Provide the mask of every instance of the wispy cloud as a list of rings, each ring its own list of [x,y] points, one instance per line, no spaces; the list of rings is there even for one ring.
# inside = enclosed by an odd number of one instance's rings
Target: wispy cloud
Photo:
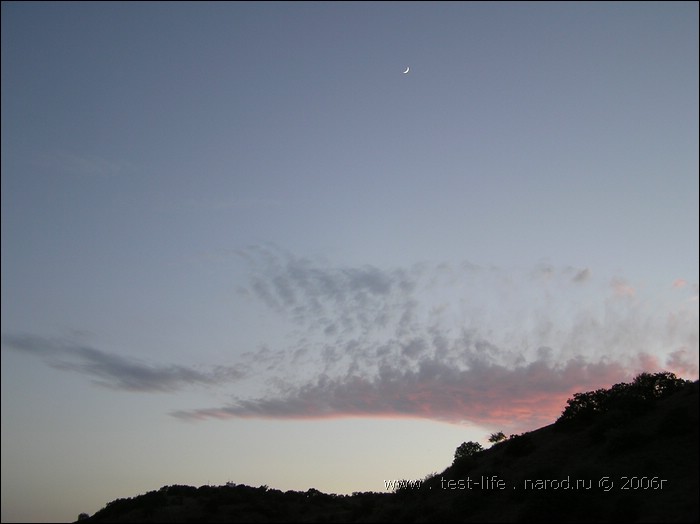
[[[237,380],[244,377],[243,367],[231,367],[219,366],[209,371],[199,371],[193,368],[175,365],[165,366],[156,366],[148,365],[136,360],[101,351],[89,346],[29,335],[2,335],[3,345],[13,350],[38,356],[53,368],[77,372],[91,378],[95,384],[113,389],[140,392],[165,392],[178,390],[186,386],[201,384],[212,385]]]
[[[40,166],[45,167],[57,172],[67,174],[95,178],[108,178],[120,175],[131,168],[127,163],[123,162],[112,161],[97,155],[81,152],[76,152],[61,150],[56,150],[41,154],[37,158],[35,163]]]
[[[616,277],[611,280],[611,286],[615,295],[621,297],[633,297],[636,292],[635,288],[622,278]]]
[[[577,282],[583,282],[587,281],[591,277],[591,273],[589,269],[588,268],[584,268],[584,269],[577,271],[572,279],[572,281]]]
[[[283,202],[277,199],[267,197],[245,196],[235,195],[237,196],[225,196],[203,197],[189,197],[183,202],[183,206],[185,206],[197,209],[218,211],[234,209],[241,210],[255,210],[277,208],[282,206]]]
[[[368,332],[384,327],[393,320],[390,315],[404,316],[409,305],[407,299],[416,284],[415,276],[410,271],[399,269],[385,271],[369,265],[358,267],[334,267],[315,264],[311,260],[268,248],[256,247],[236,252],[249,262],[252,272],[249,292],[278,313],[284,313],[298,323],[313,326],[327,334],[357,330]]]

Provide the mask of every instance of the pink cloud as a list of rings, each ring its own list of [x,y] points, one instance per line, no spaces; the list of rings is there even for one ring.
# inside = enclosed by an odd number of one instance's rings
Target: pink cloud
[[[611,286],[615,295],[619,297],[634,297],[636,292],[635,288],[628,283],[624,279],[618,278],[614,278],[611,282]]]
[[[573,393],[608,386],[631,377],[618,363],[587,363],[581,360],[572,360],[563,366],[555,367],[539,362],[513,369],[497,365],[484,365],[461,371],[435,361],[423,363],[416,371],[399,372],[393,369],[371,380],[357,377],[331,380],[325,377],[286,392],[278,397],[243,400],[223,407],[174,412],[174,416],[190,420],[240,418],[307,419],[345,417],[398,417],[422,418],[451,423],[467,422],[512,432],[518,432],[554,422],[561,413],[567,400]]]
[[[686,286],[687,285],[687,281],[684,279],[680,278],[675,280],[674,281],[672,285],[675,288],[682,288]]]
[[[666,363],[669,370],[680,376],[695,379],[697,379],[699,374],[698,353],[697,347],[694,352],[685,346],[671,353],[667,359]]]

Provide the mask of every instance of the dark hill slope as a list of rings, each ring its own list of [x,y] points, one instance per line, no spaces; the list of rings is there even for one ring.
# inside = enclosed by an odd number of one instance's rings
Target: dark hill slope
[[[568,422],[563,421],[511,438],[473,456],[460,459],[441,473],[428,478],[417,487],[404,487],[393,493],[364,493],[347,496],[324,494],[315,490],[297,492],[239,485],[212,487],[169,486],[129,499],[117,499],[83,522],[429,522],[453,521],[474,522],[493,521],[516,522],[697,522],[699,493],[698,425],[699,397],[696,381],[654,402],[628,405]]]

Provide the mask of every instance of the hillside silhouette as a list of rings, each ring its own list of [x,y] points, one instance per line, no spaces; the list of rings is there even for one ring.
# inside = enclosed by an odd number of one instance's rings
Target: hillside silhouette
[[[568,400],[560,418],[553,424],[533,431],[508,437],[500,432],[491,436],[492,447],[484,450],[478,443],[466,442],[456,449],[454,463],[441,472],[419,480],[402,482],[392,493],[367,492],[348,495],[325,494],[317,490],[283,492],[266,486],[254,487],[229,483],[223,486],[166,486],[137,497],[114,500],[92,516],[80,514],[79,522],[433,522],[697,522],[699,518],[698,412],[699,406],[698,382],[683,381],[670,373],[641,374],[631,383],[577,394]]]

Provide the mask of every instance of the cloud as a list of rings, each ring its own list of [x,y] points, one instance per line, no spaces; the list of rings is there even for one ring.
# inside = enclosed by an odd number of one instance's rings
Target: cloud
[[[232,209],[237,210],[254,210],[278,208],[283,205],[282,201],[272,198],[249,196],[224,196],[218,195],[211,197],[189,197],[182,202],[182,206],[192,208],[219,211]]]
[[[688,347],[683,347],[670,354],[666,362],[666,366],[681,376],[698,376],[698,353],[696,348],[694,354]]]
[[[216,366],[213,370],[204,372],[191,368],[177,365],[163,366],[151,366],[132,359],[109,353],[87,346],[30,335],[2,335],[3,344],[13,350],[38,356],[53,368],[72,371],[91,377],[95,384],[112,389],[136,392],[166,392],[178,390],[187,386],[200,384],[211,385],[238,380],[246,375],[241,367]]]
[[[467,263],[417,264],[408,269],[381,269],[371,266],[353,268],[324,264],[273,249],[254,248],[240,253],[251,265],[253,273],[249,294],[306,329],[291,345],[295,367],[290,377],[275,376],[275,392],[251,398],[238,398],[224,406],[172,412],[174,416],[188,420],[240,418],[316,418],[353,416],[413,417],[452,422],[466,422],[516,430],[552,422],[561,412],[569,395],[631,379],[637,372],[669,370],[697,377],[698,359],[687,348],[697,346],[697,321],[691,310],[668,311],[638,295],[633,284],[620,277],[604,279],[597,285],[581,286],[593,280],[590,268],[559,268],[546,264],[518,271],[491,266],[487,268]],[[613,288],[613,300],[605,293],[591,299],[593,290]],[[618,297],[633,297],[637,300],[614,300]]]
[[[222,407],[173,412],[173,416],[188,420],[240,418],[280,418],[311,419],[354,416],[359,417],[406,417],[423,418],[452,423],[466,422],[511,431],[521,431],[553,422],[561,412],[568,397],[574,392],[584,389],[605,386],[620,380],[628,372],[616,363],[590,363],[580,360],[572,360],[562,366],[551,366],[539,361],[512,369],[496,365],[476,365],[467,370],[459,370],[436,360],[424,360],[415,370],[402,372],[387,367],[372,379],[353,376],[335,379],[324,376],[302,386],[290,388],[277,396],[248,400],[240,400]]]
[[[634,297],[636,292],[635,288],[622,278],[616,277],[611,280],[611,286],[615,295],[619,297]]]
[[[252,273],[250,286],[245,291],[259,299],[274,311],[286,315],[298,324],[313,324],[315,329],[329,333],[357,330],[367,332],[382,328],[390,321],[389,312],[399,316],[405,314],[408,296],[416,285],[415,276],[409,271],[398,269],[387,271],[368,265],[357,267],[320,265],[306,258],[300,257],[272,248],[253,247],[237,253],[249,263]]]
[[[80,344],[30,336],[4,336],[3,343],[15,350],[34,354],[55,368],[81,373],[100,385],[114,389],[143,392],[172,391],[192,385],[227,386],[242,378],[254,376],[260,389],[222,406],[172,412],[175,417],[188,420],[219,418],[316,418],[349,416],[415,417],[454,423],[465,422],[520,430],[554,421],[571,394],[631,379],[635,373],[669,370],[687,378],[698,378],[698,324],[696,303],[659,302],[622,277],[594,277],[591,269],[541,264],[532,268],[512,269],[463,263],[421,263],[405,268],[336,265],[297,256],[273,247],[252,247],[235,253],[248,264],[249,276],[241,297],[263,303],[272,315],[285,319],[290,327],[284,338],[239,355],[238,365],[202,369],[173,365],[150,365]]]
[[[61,150],[57,150],[39,155],[36,161],[37,165],[47,168],[60,173],[80,176],[90,178],[109,178],[120,175],[127,171],[132,170],[131,166],[123,162],[114,162],[102,157],[86,153],[78,153]]]
[[[572,279],[573,282],[575,282],[579,283],[584,282],[590,279],[591,274],[590,269],[586,268],[577,272],[573,278]]]
[[[674,280],[672,284],[673,287],[676,288],[681,288],[685,287],[688,283],[685,279],[679,278],[675,280]]]

